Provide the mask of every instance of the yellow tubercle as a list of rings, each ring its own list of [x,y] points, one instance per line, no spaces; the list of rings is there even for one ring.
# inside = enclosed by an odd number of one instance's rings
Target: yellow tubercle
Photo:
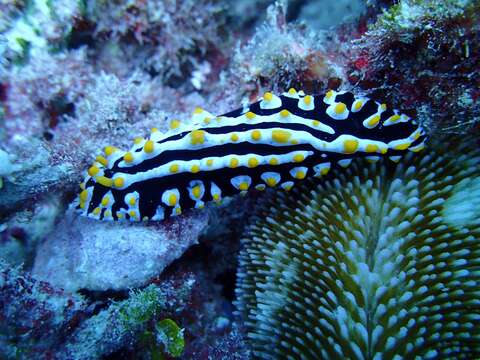
[[[256,114],[250,111],[245,114],[245,116],[248,117],[246,118],[250,120],[256,117]]]
[[[281,117],[285,118],[289,116],[290,114],[290,112],[288,110],[284,109],[279,112],[281,113],[279,113]]]
[[[232,168],[236,168],[239,164],[239,160],[236,158],[231,158],[230,160],[229,167]]]
[[[408,149],[408,147],[412,144],[409,142],[405,142],[407,143],[399,144],[395,146],[394,147],[395,150],[404,150]]]
[[[169,168],[169,172],[172,173],[177,173],[179,170],[179,165],[177,164],[172,164]]]
[[[346,105],[344,103],[340,102],[336,104],[334,108],[334,112],[338,115],[339,115],[343,114],[346,110]]]
[[[104,157],[100,155],[98,156],[96,156],[95,160],[99,163],[106,167],[108,164],[108,160]]]
[[[193,173],[198,173],[200,170],[200,166],[198,164],[194,164],[193,166],[192,164],[190,171]]]
[[[290,88],[288,91],[288,94],[292,95],[296,95],[297,93],[297,92],[294,88]]]
[[[100,170],[97,166],[94,165],[92,166],[88,169],[88,174],[93,177],[94,176],[98,174]]]
[[[203,144],[205,141],[205,131],[201,130],[193,130],[190,134],[191,139],[191,143],[192,145],[196,145]]]
[[[154,146],[155,146],[153,141],[152,140],[148,140],[145,144],[144,147],[144,151],[147,153],[152,153],[154,150]]]
[[[196,107],[193,112],[195,114],[199,114],[203,112],[204,110],[200,107]]]
[[[296,180],[297,179],[301,179],[300,180],[305,178],[306,174],[304,171],[297,171],[295,175]]]
[[[308,106],[311,104],[312,100],[312,96],[308,95],[303,98],[305,104]]]
[[[239,190],[244,191],[248,190],[249,186],[250,185],[246,182],[241,182],[239,185]]]
[[[138,144],[142,142],[144,139],[141,137],[136,137],[134,140],[134,144]]]
[[[349,154],[354,153],[358,148],[359,143],[358,140],[354,139],[347,139],[349,140],[345,140],[343,144],[344,148],[344,153]]]
[[[127,152],[124,156],[123,159],[124,161],[129,163],[132,162],[133,162],[134,158],[132,153],[131,152]]]
[[[174,194],[170,194],[168,198],[168,203],[170,206],[174,206],[176,205],[178,200],[176,195]]]
[[[261,138],[261,131],[259,130],[253,130],[251,134],[251,138],[256,141],[259,141]]]
[[[381,118],[379,114],[372,116],[368,121],[368,123],[367,121],[368,126],[372,127],[376,126],[379,122]]]
[[[272,140],[279,143],[287,143],[291,136],[291,134],[289,131],[283,130],[273,130],[272,133]]]
[[[101,205],[105,207],[106,205],[107,207],[110,201],[110,199],[108,195],[106,195],[102,198],[101,203]]]
[[[278,165],[279,161],[277,158],[272,158],[269,160],[269,164],[272,165]]]
[[[134,206],[136,203],[136,198],[132,196],[133,197],[130,197],[129,201],[129,205]]]
[[[269,187],[274,187],[278,182],[276,178],[270,177],[268,178],[266,178],[265,181]]]
[[[113,184],[116,188],[120,188],[124,186],[125,181],[123,177],[117,177],[113,180]]]
[[[325,97],[328,99],[332,98],[334,96],[334,92],[333,90],[329,90],[328,92],[327,90]]]
[[[271,92],[267,92],[263,95],[263,99],[268,102],[272,100],[273,98],[273,94]]]
[[[112,155],[116,150],[117,152],[117,148],[113,146],[106,146],[104,149],[104,153],[108,156]]]
[[[214,159],[208,159],[206,162],[207,166],[213,166],[214,161],[212,160]]]
[[[80,196],[80,201],[86,202],[85,201],[87,200],[88,196],[88,192],[87,190],[84,190],[80,193],[79,198]]]
[[[181,124],[180,120],[176,119],[174,119],[170,121],[169,128],[173,130],[179,128]]]
[[[256,158],[252,157],[250,158],[249,158],[248,162],[248,166],[251,168],[253,168],[259,165],[259,160]]]
[[[200,198],[201,194],[201,186],[197,185],[192,188],[192,194],[196,199]]]
[[[93,210],[93,214],[95,215],[99,215],[101,211],[101,208],[97,207]]]
[[[95,179],[96,183],[98,183],[106,187],[112,187],[113,183],[113,180],[104,176],[96,176]]]
[[[294,154],[293,161],[296,162],[302,162],[305,158],[303,154],[296,154],[295,156]]]
[[[239,136],[237,134],[233,133],[230,137],[231,141],[236,142],[239,140]]]
[[[377,152],[379,148],[378,147],[377,145],[373,144],[368,144],[365,149],[367,153],[373,153]]]

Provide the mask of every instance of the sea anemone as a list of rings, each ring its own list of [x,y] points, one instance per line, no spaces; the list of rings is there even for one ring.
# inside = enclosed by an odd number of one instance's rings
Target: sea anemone
[[[337,172],[319,182],[310,181],[288,193],[278,191],[274,197],[265,198],[244,237],[240,255],[236,294],[238,313],[243,316],[255,357],[266,359],[286,358],[290,359],[347,358],[351,359],[450,358],[477,358],[480,354],[480,154],[478,148],[450,139],[441,143],[431,144],[429,150],[415,156],[406,156],[399,164],[356,162],[343,172]]]

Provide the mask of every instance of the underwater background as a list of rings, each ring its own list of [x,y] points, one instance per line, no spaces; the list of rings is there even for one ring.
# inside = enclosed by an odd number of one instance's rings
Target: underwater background
[[[233,1],[223,0],[0,0],[0,359],[476,359],[480,358],[480,4],[478,0],[281,0]],[[272,141],[283,144],[301,126],[316,135],[315,126],[343,141],[326,166],[308,166],[308,152],[295,153],[289,162],[301,164],[284,172],[294,180],[280,184],[280,178],[258,169],[279,165],[266,156],[248,159],[249,175],[226,181],[225,174],[244,160],[240,157],[211,172],[215,186],[192,180],[201,167],[183,173],[175,163],[169,173],[181,173],[160,196],[162,213],[143,218],[141,206],[156,188],[139,179],[139,188],[120,199],[117,190],[127,185],[113,176],[113,160],[134,163],[130,175],[159,168],[147,155],[167,149],[161,137],[188,134],[182,148],[170,150],[170,160],[181,159],[209,139],[210,132],[199,129],[199,118],[206,129],[213,127],[236,143],[250,122],[259,128],[248,133],[252,139],[232,147],[221,139],[215,146],[224,153],[271,151],[257,144],[267,134],[271,122],[281,119],[285,127],[271,132]],[[355,113],[367,103],[379,110],[364,121]],[[124,201],[130,211],[111,213],[116,201]],[[286,99],[295,99],[302,111],[286,110]],[[212,114],[224,114],[237,122],[235,128]],[[226,187],[231,185],[241,194],[222,197],[230,194]],[[306,115],[315,109],[322,116],[314,119]],[[256,175],[266,184],[252,186]],[[189,196],[190,206],[177,206]],[[386,137],[394,139],[381,149]]]

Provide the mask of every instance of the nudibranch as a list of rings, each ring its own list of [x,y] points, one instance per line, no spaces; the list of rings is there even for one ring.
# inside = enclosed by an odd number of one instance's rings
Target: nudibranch
[[[220,116],[215,116],[200,108],[195,109],[191,122],[170,121],[170,131],[163,133],[154,128],[148,138],[136,138],[131,149],[126,151],[107,145],[102,155],[97,156],[80,186],[82,190],[74,205],[84,215],[101,220],[161,220],[181,213],[183,209],[204,207],[207,202],[220,202],[223,197],[253,189],[261,190],[271,187],[287,190],[306,177],[326,175],[335,166],[345,167],[356,157],[364,157],[374,162],[384,155],[397,162],[406,150],[417,152],[424,147],[425,133],[415,120],[373,100],[347,92],[330,90],[325,95],[307,95],[302,91],[290,90],[279,96],[267,92],[256,102]]]

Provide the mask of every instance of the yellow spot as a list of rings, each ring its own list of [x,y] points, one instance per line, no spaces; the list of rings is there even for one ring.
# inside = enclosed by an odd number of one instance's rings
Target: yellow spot
[[[88,174],[91,176],[95,176],[99,172],[99,168],[98,167],[94,165],[95,166],[91,166],[88,170]]]
[[[413,141],[417,140],[420,136],[421,135],[421,131],[419,130],[417,130],[409,137],[413,138]]]
[[[368,144],[366,147],[366,152],[369,153],[373,153],[378,151],[378,146],[374,144]]]
[[[363,105],[363,101],[361,100],[357,100],[353,106],[353,109],[351,110],[358,111],[359,111]]]
[[[268,186],[273,187],[278,183],[277,179],[272,177],[268,177],[270,178],[266,178],[265,181],[266,182]]]
[[[316,127],[320,125],[320,121],[316,120],[313,120],[312,123],[312,125]]]
[[[293,185],[289,184],[284,186],[283,187],[284,190],[289,191],[292,189]]]
[[[177,173],[179,170],[179,165],[177,164],[172,164],[169,168],[170,173]]]
[[[295,156],[293,158],[294,162],[301,162],[305,159],[304,155],[300,153],[300,154],[293,155]]]
[[[290,88],[288,91],[289,94],[291,95],[295,95],[297,92],[294,88]]]
[[[388,120],[393,123],[397,122],[401,117],[400,115],[396,114],[394,115],[392,115]]]
[[[111,217],[112,213],[111,214],[111,210],[107,210],[109,209],[105,210],[104,215],[104,217]]]
[[[277,158],[272,158],[269,160],[269,164],[272,165],[278,165],[279,161]]]
[[[330,169],[330,167],[325,167],[321,169],[320,172],[321,175],[325,175],[328,174],[328,173]]]
[[[386,154],[388,150],[387,148],[381,148],[380,150],[381,154]]]
[[[176,215],[180,215],[182,212],[181,208],[180,207],[176,207],[178,208],[175,208],[175,213]]]
[[[134,144],[138,144],[142,142],[144,139],[141,137],[136,137],[134,140]]]
[[[80,208],[83,209],[85,208],[85,202],[83,202],[81,201],[79,205]]]
[[[117,147],[111,146],[106,146],[104,149],[105,154],[108,156],[112,155],[117,149],[115,148]]]
[[[125,162],[132,162],[134,160],[133,156],[131,152],[127,152],[124,156],[123,158]]]
[[[217,202],[220,201],[220,194],[216,193],[217,194],[213,194],[212,199],[213,197],[213,200]]]
[[[204,110],[200,107],[196,107],[193,112],[195,114],[199,114],[203,112]]]
[[[191,139],[191,144],[194,145],[203,144],[205,141],[205,131],[201,130],[194,130],[190,133]]]
[[[130,210],[129,213],[130,217],[135,218],[137,217],[136,211],[134,210]]]
[[[131,198],[130,196],[129,203],[132,207],[133,206],[136,204],[136,198],[132,196]]]
[[[325,96],[328,100],[329,99],[332,98],[334,95],[334,91],[332,90],[328,90]]]
[[[97,207],[93,210],[93,214],[95,215],[99,215],[101,211],[102,210],[98,207]]]
[[[381,112],[382,111],[386,111],[387,107],[387,105],[385,104],[381,104],[380,107]]]
[[[96,178],[95,176],[95,181],[101,185],[105,186],[106,187],[111,187],[113,184],[113,180],[104,176],[97,176]]]
[[[79,184],[79,187],[83,190],[85,190],[85,185],[87,185],[83,182]]]
[[[109,204],[110,200],[109,196],[107,195],[103,197],[101,203],[102,206],[107,206]]]
[[[214,161],[212,160],[214,159],[208,159],[206,162],[207,166],[213,166]]]
[[[117,212],[117,217],[118,219],[122,219],[124,216],[124,214],[120,212]]]
[[[376,126],[379,122],[381,117],[378,114],[373,116],[368,121],[367,123],[369,127],[370,125],[371,127]]]
[[[287,143],[291,136],[291,134],[289,131],[281,130],[273,130],[272,133],[272,140],[279,143]]]
[[[154,142],[150,140],[149,140],[145,143],[144,147],[144,151],[147,153],[152,153],[154,150]]]
[[[357,150],[359,142],[355,139],[347,139],[349,140],[345,140],[343,144],[344,146],[344,153],[350,154],[355,152]]]
[[[200,209],[202,209],[206,206],[203,204],[199,204],[198,207]]]
[[[298,144],[298,140],[294,139],[290,141],[290,144],[294,145]]]
[[[298,179],[304,179],[306,175],[307,174],[303,171],[297,171],[295,175],[295,178]]]
[[[197,164],[195,164],[191,166],[191,170],[189,170],[193,173],[198,173],[200,170],[200,166]]]
[[[261,131],[259,130],[253,130],[251,134],[251,138],[256,141],[259,141],[261,138]]]
[[[263,99],[268,102],[272,100],[273,98],[273,94],[271,92],[267,92],[263,95]]]
[[[407,143],[399,144],[395,146],[394,147],[395,150],[405,150],[409,147],[411,143],[409,142],[405,142]]]
[[[289,112],[288,110],[284,109],[285,110],[281,110],[279,114],[281,115],[279,116],[286,118],[284,117],[288,117],[290,113]]]
[[[246,182],[241,182],[239,185],[239,190],[243,191],[248,190],[249,186],[250,185]]]
[[[83,190],[80,194],[79,196],[81,201],[85,202],[87,200],[88,196],[88,192],[87,190]]]
[[[192,187],[192,194],[195,198],[199,199],[201,195],[201,191],[202,189],[200,185],[199,185]]]
[[[152,134],[153,133],[158,132],[158,128],[154,128],[156,127],[152,128],[151,129]]]
[[[340,115],[344,113],[346,109],[346,105],[344,103],[340,102],[336,104],[334,108],[334,112],[338,115]]]
[[[120,177],[118,177],[113,180],[113,183],[116,188],[120,188],[124,186],[125,180],[124,182],[124,178]]]
[[[176,119],[172,119],[169,125],[170,130],[171,129],[175,129],[179,128],[181,124],[180,120]]]
[[[96,156],[95,160],[104,166],[107,166],[108,165],[108,161],[105,157],[98,155],[100,156]]]
[[[257,158],[256,158],[253,157],[248,160],[248,166],[251,168],[253,168],[259,165],[259,162]]]
[[[206,123],[206,125],[210,124],[211,120],[211,118],[209,117],[205,117],[203,121],[205,125]]]
[[[250,120],[256,117],[256,114],[250,111],[245,114],[247,118],[248,119]]]
[[[233,135],[232,133],[230,137],[233,142],[235,142],[239,140],[239,136],[238,135],[234,133]]]
[[[308,96],[305,96],[303,100],[304,100],[304,102],[307,106],[311,104],[312,100],[312,97],[310,95],[306,95]]]
[[[175,206],[177,203],[177,196],[173,193],[169,195],[168,200],[168,204],[171,206]]]
[[[236,158],[231,158],[230,160],[229,167],[232,168],[236,168],[239,164],[239,160]]]

